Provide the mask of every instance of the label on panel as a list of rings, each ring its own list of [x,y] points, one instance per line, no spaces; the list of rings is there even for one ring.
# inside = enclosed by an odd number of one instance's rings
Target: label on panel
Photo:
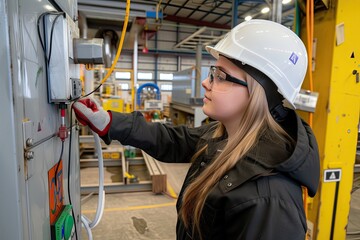
[[[340,181],[341,177],[341,169],[333,169],[329,170],[325,170],[324,175],[324,182],[336,182]]]
[[[48,172],[48,180],[49,202],[49,206],[50,224],[54,224],[57,218],[63,207],[63,169],[62,160],[60,160],[59,163],[55,164]]]

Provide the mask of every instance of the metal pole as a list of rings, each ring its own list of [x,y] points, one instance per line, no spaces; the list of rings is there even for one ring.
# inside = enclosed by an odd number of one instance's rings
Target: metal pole
[[[94,70],[85,70],[84,73],[84,93],[87,94],[91,92],[94,88]],[[88,30],[87,19],[85,15],[81,12],[79,12],[79,21],[80,37],[84,39],[87,39],[88,34]]]
[[[202,52],[202,46],[201,44],[197,44],[196,53],[196,71],[195,88],[195,97],[200,97],[201,85],[201,70]]]
[[[80,31],[80,37],[86,39],[87,39],[88,31],[87,19],[84,13],[83,12],[79,12],[79,19],[78,23]]]
[[[84,73],[84,93],[87,94],[91,92],[94,88],[94,70],[85,70]]]
[[[133,49],[134,47],[133,58],[133,85],[131,91],[132,91],[133,109],[134,110],[136,110],[136,102],[135,91],[137,83],[138,67],[138,29],[136,29],[135,32],[134,38],[134,42]]]
[[[232,22],[231,24],[232,28],[236,26],[238,21],[238,9],[239,1],[237,0],[233,0],[232,3]]]
[[[181,58],[178,54],[177,59],[177,71],[180,71],[181,69]],[[176,30],[176,43],[180,42],[179,41],[179,23],[177,23]]]
[[[177,58],[177,71],[181,71],[181,56],[178,55]]]
[[[281,24],[282,20],[282,0],[274,0],[273,4],[272,13],[272,18],[271,20]]]
[[[155,53],[156,51],[155,58],[155,64],[154,79],[154,83],[157,84],[158,76],[158,56],[159,56],[157,52],[158,46],[158,32],[156,32],[155,35]]]

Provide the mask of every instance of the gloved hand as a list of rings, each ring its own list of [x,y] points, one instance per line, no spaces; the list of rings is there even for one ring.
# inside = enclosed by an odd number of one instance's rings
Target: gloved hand
[[[74,103],[73,106],[74,111],[77,118],[80,123],[86,126],[87,125],[95,132],[100,136],[103,136],[107,134],[111,124],[112,118],[111,112],[107,112],[103,110],[99,103],[97,103],[94,99],[90,98],[83,98]]]

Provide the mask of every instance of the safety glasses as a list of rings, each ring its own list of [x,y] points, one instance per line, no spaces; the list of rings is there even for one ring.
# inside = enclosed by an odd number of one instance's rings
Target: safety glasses
[[[213,91],[222,92],[228,92],[233,88],[231,88],[234,83],[237,84],[247,87],[247,82],[243,80],[238,79],[224,72],[218,67],[214,66],[210,66],[209,77],[209,82]]]

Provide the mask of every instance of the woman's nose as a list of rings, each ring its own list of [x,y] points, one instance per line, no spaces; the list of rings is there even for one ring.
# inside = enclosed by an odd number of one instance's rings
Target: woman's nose
[[[205,78],[202,82],[202,86],[207,90],[210,91],[211,89],[210,82],[209,81],[209,77]]]

